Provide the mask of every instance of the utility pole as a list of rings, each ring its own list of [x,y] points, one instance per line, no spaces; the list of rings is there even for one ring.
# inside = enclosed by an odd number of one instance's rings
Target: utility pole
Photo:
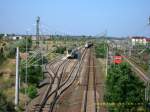
[[[40,41],[39,34],[39,29],[40,17],[38,15],[36,22],[36,45],[39,46],[39,39]]]
[[[19,108],[18,107],[19,101],[19,47],[15,48],[17,49],[16,52],[16,77],[15,90],[15,109]]]
[[[149,71],[148,71],[150,74],[150,59],[149,62]],[[148,24],[150,27],[150,17],[149,15],[149,20]],[[149,46],[148,45],[148,47],[149,47]]]
[[[129,43],[129,57],[131,57],[132,53],[131,55],[132,51],[132,38],[133,37],[129,38],[128,45]]]
[[[149,73],[150,73],[150,60],[149,60]],[[149,16],[149,26],[150,26],[150,16]],[[149,90],[149,82],[148,82],[148,90]],[[148,100],[150,99],[148,98]],[[150,92],[148,91],[148,92]],[[149,94],[148,94],[149,95]],[[149,96],[148,96],[149,97]]]
[[[106,76],[107,78],[108,68],[108,54],[109,52],[107,39],[105,44],[106,48]]]
[[[149,85],[150,87],[149,81],[148,79],[145,90],[145,101],[149,103],[149,94],[150,90]],[[150,72],[150,60],[148,63],[149,68],[148,72]],[[150,15],[149,18],[148,25],[150,25]],[[146,105],[146,109],[147,111],[147,107]],[[148,109],[149,111],[149,108]]]
[[[26,85],[25,91],[26,99],[25,104],[25,108],[26,110],[25,111],[27,112],[28,98],[27,99],[28,93],[27,94],[28,82],[28,39],[26,35],[26,70],[25,75],[26,73],[25,77],[25,81]],[[28,33],[27,34],[28,36]]]

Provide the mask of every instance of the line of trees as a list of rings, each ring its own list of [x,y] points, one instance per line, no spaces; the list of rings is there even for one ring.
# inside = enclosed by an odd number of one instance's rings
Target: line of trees
[[[96,44],[95,49],[96,53],[96,57],[99,58],[105,58],[106,57],[107,49],[106,50],[107,44],[104,42]]]
[[[42,79],[43,81],[42,65],[41,67],[42,63],[46,63],[48,62],[46,58],[43,55],[43,58],[41,54],[42,53],[38,54],[33,57],[27,57],[29,58],[27,59],[32,61],[28,62],[28,66],[27,70],[28,70],[27,76],[28,84],[27,92],[29,97],[32,99],[36,97],[37,95],[37,90],[39,86],[38,86],[41,81]],[[25,67],[26,62],[24,59],[21,63],[21,72],[20,70],[21,78],[21,82],[27,83],[25,82],[26,74],[26,65]],[[24,86],[21,90],[22,93],[25,93],[25,89]]]
[[[108,77],[107,75],[106,85],[105,98],[105,102],[109,103],[113,103],[117,104],[120,103],[125,105],[115,106],[108,106],[110,112],[127,112],[131,111],[133,112],[137,112],[140,106],[136,104],[141,103],[145,103],[144,97],[145,91],[145,87],[143,82],[137,77],[136,76],[134,72],[133,73],[130,67],[127,63],[123,63],[121,64],[117,64],[119,65],[113,64],[111,65],[108,71]],[[127,105],[129,104],[134,104],[132,105]],[[143,105],[141,105],[142,109],[143,107]]]
[[[17,40],[16,42],[10,42],[6,44],[4,44],[6,45],[2,47],[4,48],[0,48],[1,52],[0,50],[0,63],[2,63],[5,59],[10,58],[14,58],[16,53],[16,47],[19,47],[21,52],[25,52],[26,48],[26,38],[27,38],[27,45],[28,49],[31,48],[32,44],[32,39],[29,37],[27,37],[25,38],[21,40]]]

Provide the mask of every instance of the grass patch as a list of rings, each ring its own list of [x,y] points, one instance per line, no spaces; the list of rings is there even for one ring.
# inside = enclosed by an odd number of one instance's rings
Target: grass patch
[[[96,58],[105,58],[106,56],[107,51],[106,50],[106,44],[104,43],[98,43],[97,45],[96,43],[95,50],[96,54]]]

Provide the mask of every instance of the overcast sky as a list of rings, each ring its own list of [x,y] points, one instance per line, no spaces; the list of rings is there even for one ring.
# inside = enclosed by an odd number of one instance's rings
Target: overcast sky
[[[26,33],[26,32],[30,33],[35,34],[35,26],[36,16],[40,16],[41,20],[40,24],[41,34],[60,33],[58,34],[87,35],[102,35],[105,33],[110,36],[118,36],[116,37],[125,36],[130,36],[134,35],[145,36],[150,36],[150,26],[148,26],[148,18],[150,15],[150,0],[0,0],[0,33]]]

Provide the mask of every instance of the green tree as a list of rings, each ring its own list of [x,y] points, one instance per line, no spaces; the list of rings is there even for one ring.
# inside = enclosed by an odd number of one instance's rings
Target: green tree
[[[31,48],[32,44],[32,40],[31,37],[26,37],[16,42],[16,48],[18,46],[19,47],[21,52],[25,52],[26,50],[26,44],[27,42],[27,47],[28,49]]]
[[[4,53],[5,53],[6,57],[13,58],[15,57],[16,51],[16,45],[12,43],[9,43],[9,45],[7,45]]]
[[[61,47],[57,47],[55,52],[57,53],[64,54],[64,52],[66,49],[66,47],[60,46]]]
[[[28,87],[30,88],[27,89],[28,96],[32,99],[36,97],[37,95],[37,90],[36,86],[32,85]]]
[[[16,47],[20,47],[19,48],[21,52],[25,52],[26,50],[26,38],[24,38],[24,39],[16,41],[17,42],[11,42],[5,46],[3,54],[6,59],[7,57],[10,58],[14,58],[16,53]],[[32,40],[29,36],[27,39],[27,47],[28,49],[32,47]],[[1,54],[2,56],[2,53]]]
[[[28,69],[27,67],[28,71],[28,75],[27,73],[28,77],[28,82],[33,85],[34,83],[37,87],[42,78],[42,66],[41,68],[42,60],[42,56],[41,54],[37,54],[37,55],[33,57],[30,57],[27,59],[31,61],[28,62]],[[26,62],[27,61],[23,60],[21,62],[21,72],[20,70],[21,75],[21,79],[24,83],[25,80],[26,74],[26,68],[25,64],[26,66]],[[47,60],[44,56],[43,59],[43,63],[47,63]]]
[[[130,67],[127,63],[124,63],[116,65],[113,64],[108,71],[108,74],[106,82],[106,86],[105,101],[109,103],[121,103],[125,104],[118,107],[109,107],[109,109],[113,109],[117,110],[114,112],[125,112],[130,110],[135,111],[137,111],[138,106],[134,105],[127,105],[131,103],[135,104],[140,103],[144,103],[144,90],[145,88],[144,83],[139,80],[140,79],[136,77],[135,73],[133,73]]]
[[[32,66],[28,68],[28,83],[33,84],[34,84],[38,85],[40,81],[42,78],[42,71],[40,66]],[[26,71],[25,67],[22,67],[21,70],[21,79],[24,83],[25,81],[25,75]]]

